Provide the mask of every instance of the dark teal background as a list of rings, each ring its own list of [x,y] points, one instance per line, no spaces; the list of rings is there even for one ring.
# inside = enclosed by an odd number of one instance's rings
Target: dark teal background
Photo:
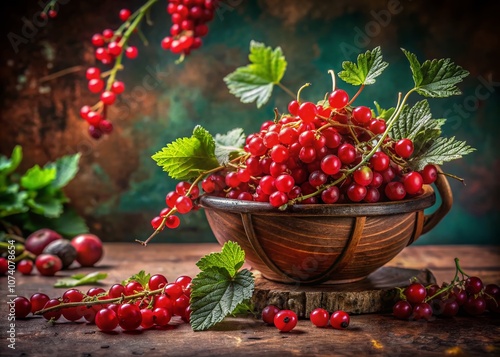
[[[242,104],[228,93],[222,78],[239,66],[247,63],[248,48],[251,40],[263,42],[272,47],[281,46],[289,64],[283,82],[294,91],[307,81],[313,84],[303,92],[303,98],[317,100],[332,88],[328,69],[340,71],[342,60],[355,60],[356,54],[380,45],[389,67],[373,86],[367,87],[357,100],[356,104],[373,105],[374,99],[387,108],[396,105],[398,91],[404,92],[412,87],[411,72],[400,47],[415,52],[420,60],[449,57],[472,73],[460,86],[464,95],[429,101],[435,118],[449,118],[443,135],[456,137],[477,148],[476,152],[461,160],[443,165],[445,172],[464,178],[466,185],[452,179],[455,202],[452,210],[434,230],[419,239],[416,244],[439,244],[462,243],[487,244],[498,243],[499,149],[499,86],[498,59],[500,45],[497,16],[500,6],[486,2],[463,2],[385,1],[236,1],[223,1],[202,48],[194,52],[181,65],[175,65],[175,56],[160,49],[159,43],[168,31],[168,21],[161,2],[152,15],[155,26],[143,28],[151,46],[144,47],[136,40],[140,53],[139,60],[125,62],[126,70],[118,76],[127,84],[127,91],[110,114],[118,130],[99,143],[89,142],[82,163],[82,172],[69,191],[78,210],[87,217],[92,230],[107,240],[131,241],[135,238],[145,238],[151,231],[148,221],[164,207],[164,195],[176,185],[149,157],[163,146],[180,136],[189,136],[194,126],[200,124],[214,134],[242,126],[247,134],[258,130],[261,122],[273,118],[273,107],[285,110],[290,97],[277,87],[269,103],[259,110],[252,104]],[[83,42],[89,40],[92,33],[117,23],[116,14],[124,3],[136,8],[139,1],[105,2],[90,1],[83,4],[70,3],[61,8],[59,21],[48,25],[34,43],[26,46],[18,57],[35,48],[37,41],[43,39],[55,44],[55,51],[60,54],[55,66],[63,68],[83,63],[93,65]],[[65,127],[60,129],[62,140],[87,142],[80,125],[76,113],[81,105],[95,102],[95,98],[85,92],[86,81],[75,75],[53,82],[53,88],[73,88],[61,100],[68,104]],[[157,241],[186,242],[215,240],[201,211],[182,218],[179,230],[162,232]],[[8,153],[12,146],[5,131],[1,150]],[[338,80],[338,85],[353,95],[356,89]],[[48,156],[67,153],[63,146],[51,150]],[[4,112],[12,111],[13,101],[3,100]],[[415,94],[410,98],[412,103],[422,98]],[[43,161],[43,156],[33,156],[33,161]],[[69,29],[66,38],[61,29]],[[78,13],[78,20],[68,20]],[[13,29],[20,26],[11,20]],[[18,14],[28,10],[16,8]],[[95,13],[104,14],[97,19]]]

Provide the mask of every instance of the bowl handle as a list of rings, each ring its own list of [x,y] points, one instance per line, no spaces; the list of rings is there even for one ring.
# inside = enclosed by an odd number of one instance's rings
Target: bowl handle
[[[438,209],[434,213],[427,215],[425,215],[422,233],[423,234],[427,233],[437,225],[451,209],[453,202],[453,197],[451,188],[448,181],[441,168],[436,165],[438,171],[438,175],[435,184],[437,190],[441,196],[442,202]]]

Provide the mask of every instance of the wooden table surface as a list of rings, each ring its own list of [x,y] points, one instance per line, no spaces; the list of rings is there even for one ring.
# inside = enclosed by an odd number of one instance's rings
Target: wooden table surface
[[[339,330],[315,328],[308,320],[300,320],[296,328],[290,333],[281,333],[273,327],[266,326],[259,320],[251,318],[227,318],[209,331],[193,332],[189,325],[184,323],[167,330],[150,330],[127,333],[122,332],[102,333],[93,325],[83,322],[63,322],[50,325],[42,318],[38,317],[15,321],[16,338],[15,351],[7,347],[6,332],[8,328],[7,303],[2,303],[0,323],[2,338],[0,345],[0,356],[11,356],[199,356],[273,355],[284,356],[369,355],[414,356],[431,355],[500,355],[500,317],[488,313],[478,317],[437,318],[429,322],[395,320],[390,314],[353,315],[349,329]],[[184,274],[195,276],[198,270],[194,263],[203,255],[221,248],[216,244],[153,244],[144,248],[137,244],[105,244],[105,257],[98,265],[98,270],[109,274],[103,285],[108,287],[141,270],[153,273],[161,273],[171,279]],[[420,269],[427,268],[433,272],[438,282],[451,280],[454,273],[453,257],[459,257],[463,269],[470,274],[480,276],[485,283],[500,283],[500,247],[486,246],[415,246],[407,248],[387,265]],[[51,288],[57,277],[25,276],[16,273],[16,294],[29,297],[36,292],[43,292],[52,297],[60,296],[64,290]],[[0,279],[2,302],[7,300],[7,277]],[[58,273],[59,277],[79,272],[90,272],[94,269],[78,268]],[[85,292],[88,287],[81,287]]]

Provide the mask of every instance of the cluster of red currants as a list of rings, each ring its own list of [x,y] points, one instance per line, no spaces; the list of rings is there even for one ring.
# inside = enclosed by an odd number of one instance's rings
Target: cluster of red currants
[[[245,149],[249,154],[236,170],[223,173],[223,179],[213,175],[202,182],[202,188],[208,193],[243,200],[251,200],[271,203],[274,207],[279,207],[291,201],[295,203],[328,203],[365,202],[372,203],[384,200],[401,200],[421,193],[423,184],[432,184],[437,179],[437,168],[433,165],[429,165],[420,172],[412,171],[404,166],[404,160],[409,158],[413,152],[413,143],[410,139],[391,140],[388,136],[380,149],[367,162],[361,162],[372,148],[375,141],[386,129],[386,122],[382,119],[372,118],[372,112],[369,107],[359,106],[354,108],[346,107],[349,99],[345,91],[338,89],[331,93],[327,105],[317,105],[311,102],[299,103],[293,100],[288,107],[290,114],[283,116],[277,123],[268,121],[263,124],[259,133],[249,135],[246,139]]]
[[[172,25],[170,29],[170,36],[165,37],[160,44],[164,50],[169,50],[175,54],[181,54],[188,55],[193,50],[199,48],[202,44],[202,37],[206,35],[209,31],[207,23],[213,20],[215,11],[218,5],[218,0],[168,0],[167,12],[171,15]]]
[[[108,134],[112,132],[113,126],[111,122],[106,119],[106,111],[107,107],[115,103],[117,96],[124,92],[125,86],[123,82],[114,79],[105,83],[105,77],[111,75],[112,71],[102,74],[100,69],[96,67],[89,67],[86,72],[86,77],[88,81],[88,87],[89,91],[96,94],[100,94],[100,101],[92,107],[88,105],[84,105],[80,110],[80,115],[82,119],[86,120],[89,125],[88,131],[92,138],[98,139],[104,134]],[[110,29],[106,29],[101,33],[97,33],[92,36],[92,44],[96,47],[95,54],[96,59],[105,65],[111,65],[120,57],[124,54],[128,59],[135,59],[138,55],[138,51],[137,47],[128,45],[125,49],[123,47],[128,39],[124,39],[120,31],[116,32]],[[119,13],[120,19],[124,22],[128,21],[132,12],[128,9],[122,9]]]
[[[133,280],[124,285],[120,284],[115,284],[107,291],[102,288],[91,288],[85,294],[77,289],[69,289],[59,298],[52,299],[44,293],[35,293],[29,300],[25,297],[18,297],[14,300],[16,318],[25,318],[29,313],[40,314],[47,320],[58,320],[61,316],[70,321],[76,321],[83,319],[89,322],[94,322],[101,331],[111,331],[119,326],[126,331],[135,330],[139,328],[148,329],[155,326],[164,327],[170,323],[172,316],[179,316],[184,322],[189,322],[190,316],[190,306],[191,278],[187,276],[180,276],[172,283],[168,283],[167,279],[162,274],[157,274],[150,277],[149,281],[144,285],[137,281]]]
[[[267,305],[262,312],[262,320],[269,325],[273,325],[282,332],[287,332],[292,330],[297,324],[297,316],[295,312],[291,310],[282,310],[274,305]],[[344,329],[348,327],[350,322],[350,316],[345,312],[341,310],[335,311],[330,315],[327,310],[320,308],[315,308],[310,315],[310,320],[316,327],[326,327],[330,324],[334,329]]]
[[[400,300],[393,306],[393,314],[396,318],[408,320],[430,320],[433,315],[439,316],[450,317],[456,316],[461,310],[469,315],[475,316],[480,315],[488,310],[494,313],[500,313],[500,286],[493,284],[484,285],[480,278],[471,276],[465,280],[455,284],[445,285],[441,287],[436,284],[433,284],[426,287],[417,282],[411,284],[402,292],[402,300]]]

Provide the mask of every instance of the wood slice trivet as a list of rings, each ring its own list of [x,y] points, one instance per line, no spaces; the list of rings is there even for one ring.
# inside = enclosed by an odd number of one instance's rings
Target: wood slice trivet
[[[397,287],[404,287],[409,285],[410,279],[414,277],[425,286],[437,282],[430,270],[419,270],[394,267],[382,267],[371,274],[365,279],[357,282],[337,285],[325,284],[311,286],[299,284],[284,284],[271,281],[264,278],[259,271],[254,270],[255,282],[255,288],[252,300],[256,310],[260,314],[263,308],[270,304],[276,305],[281,309],[290,309],[297,313],[299,318],[308,318],[311,311],[319,307],[323,308],[330,312],[338,310],[343,310],[349,313],[355,314],[385,312],[391,311],[398,295]]]

